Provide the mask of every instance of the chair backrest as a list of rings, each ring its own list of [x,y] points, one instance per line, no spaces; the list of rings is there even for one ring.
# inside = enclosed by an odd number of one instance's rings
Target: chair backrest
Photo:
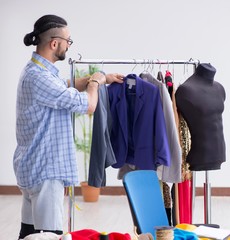
[[[123,183],[127,196],[134,224],[137,228],[137,233],[151,233],[155,238],[155,232],[154,227],[159,226],[167,226],[169,225],[161,190],[159,181],[156,172],[152,170],[136,170],[126,174],[123,179]]]

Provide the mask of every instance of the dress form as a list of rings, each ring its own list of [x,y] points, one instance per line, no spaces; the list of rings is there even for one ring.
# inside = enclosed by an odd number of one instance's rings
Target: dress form
[[[226,161],[225,150],[225,143],[223,131],[222,116],[224,109],[225,91],[222,85],[214,80],[216,69],[211,64],[203,63],[196,68],[195,73],[191,76],[182,84],[178,88],[175,95],[176,99],[177,108],[187,123],[191,134],[191,149],[189,152],[186,160],[189,164],[192,171],[205,171],[206,177],[206,182],[204,186],[205,207],[205,223],[210,223],[210,185],[207,171],[220,169],[222,163]]]

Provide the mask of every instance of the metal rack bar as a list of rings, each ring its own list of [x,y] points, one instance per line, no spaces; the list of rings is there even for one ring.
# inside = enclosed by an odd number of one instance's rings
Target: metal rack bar
[[[72,60],[70,57],[69,62],[69,64],[110,64],[151,64],[158,64],[162,65],[169,64],[176,64],[174,65],[181,64],[190,64],[197,65],[201,62],[198,60],[193,60],[192,58],[188,60],[163,60],[155,59],[157,60],[147,59],[86,59]]]

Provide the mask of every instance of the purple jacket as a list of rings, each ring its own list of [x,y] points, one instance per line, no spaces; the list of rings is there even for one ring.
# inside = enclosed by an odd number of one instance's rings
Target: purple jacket
[[[157,166],[161,165],[170,166],[170,154],[164,116],[163,114],[159,90],[156,86],[144,81],[134,74],[129,74],[124,80],[124,84],[113,83],[108,88],[109,98],[113,124],[110,136],[111,142],[117,163],[116,163],[111,167],[118,168],[122,167],[125,163],[134,165],[140,169],[151,169],[156,170]],[[133,110],[132,117],[129,118],[127,113],[129,108],[127,100],[126,87],[127,89],[127,79],[134,79],[136,83],[134,99],[135,103]],[[133,149],[134,153],[130,157],[128,153],[130,139],[130,135],[132,137]],[[132,118],[132,131],[130,134],[129,128],[130,120]]]

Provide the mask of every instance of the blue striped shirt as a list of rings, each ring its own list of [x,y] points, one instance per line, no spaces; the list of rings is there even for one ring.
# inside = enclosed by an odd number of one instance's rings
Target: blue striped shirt
[[[38,184],[47,179],[58,179],[64,181],[65,186],[74,185],[78,184],[78,179],[76,159],[76,152],[74,144],[72,126],[71,113],[74,112],[85,114],[88,109],[88,98],[85,92],[80,92],[71,87],[68,87],[66,81],[58,77],[58,69],[50,62],[34,52],[32,56],[33,61],[29,61],[23,71],[19,81],[17,92],[16,119],[16,128],[17,146],[15,151],[13,160],[15,173],[18,185],[24,188],[28,188]]]

